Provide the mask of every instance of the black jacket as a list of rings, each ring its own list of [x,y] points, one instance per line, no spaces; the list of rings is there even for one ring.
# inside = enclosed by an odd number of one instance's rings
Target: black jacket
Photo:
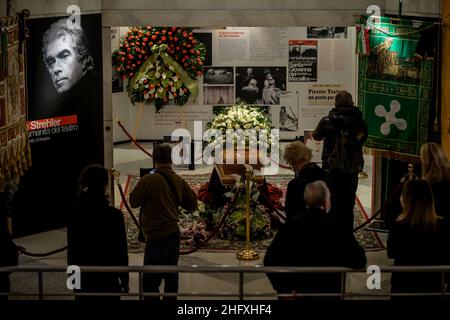
[[[306,185],[315,181],[320,180],[326,180],[325,172],[319,167],[314,163],[308,163],[298,172],[296,177],[288,183],[286,195],[285,208],[286,215],[286,219],[290,219],[296,215],[305,214],[306,208],[304,197],[304,190]]]
[[[67,252],[68,265],[89,266],[128,266],[127,241],[123,215],[121,211],[104,203],[92,201],[88,200],[86,204],[76,210],[71,216],[69,220],[67,235],[68,245],[68,254]],[[128,273],[117,274],[109,273],[94,273],[90,274],[82,273],[81,282],[81,290],[89,292],[120,292],[121,288],[127,288],[129,279]]]
[[[357,242],[352,232],[346,229],[341,223],[329,216],[322,209],[308,209],[305,215],[295,217],[286,223],[273,240],[266,253],[264,260],[264,266],[300,266],[322,267],[331,266],[338,267],[363,268],[366,264],[366,258],[364,250]],[[279,274],[267,274],[274,289],[280,293],[291,293],[293,290],[298,293],[333,293],[340,292],[341,278],[339,273],[293,274]]]
[[[441,219],[435,231],[428,231],[418,227],[412,227],[408,224],[395,222],[392,227],[388,236],[387,247],[389,257],[395,259],[394,265],[399,266],[450,265],[450,253],[449,230],[448,225]],[[439,292],[441,288],[441,273],[393,273],[391,280],[391,292]]]
[[[322,160],[325,168],[327,164],[329,156],[333,150],[335,144],[335,140],[341,129],[349,130],[351,136],[358,140],[360,146],[354,150],[354,156],[362,156],[362,146],[367,139],[368,131],[367,123],[362,119],[362,113],[358,107],[350,106],[338,106],[329,111],[329,115],[321,119],[313,133],[313,138],[316,140],[324,140],[324,144],[322,156]]]
[[[450,181],[444,181],[437,183],[431,184],[433,192],[435,208],[437,214],[442,217],[449,223],[450,221]]]
[[[16,266],[18,263],[18,253],[17,248],[12,239],[7,227],[6,219],[0,219],[0,267],[12,266]],[[0,272],[0,292],[9,292],[10,288],[9,273]],[[5,296],[0,296],[0,301],[6,299]]]

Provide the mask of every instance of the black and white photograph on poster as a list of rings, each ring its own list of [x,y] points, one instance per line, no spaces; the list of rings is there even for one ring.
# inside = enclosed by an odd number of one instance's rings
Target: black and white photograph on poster
[[[250,67],[236,67],[236,72],[235,76],[236,80],[236,103],[241,103],[267,105],[279,105],[282,93],[286,91],[286,66],[274,67]]]
[[[203,67],[203,84],[208,85],[230,85],[234,84],[234,71],[233,67],[217,67],[212,66],[208,67]]]
[[[204,86],[203,97],[204,98],[203,105],[211,105],[215,104],[220,105],[232,105],[234,102],[234,86]]]
[[[317,40],[289,40],[289,61],[288,78],[289,82],[313,82],[317,81]]]
[[[282,106],[280,107],[279,118],[279,126],[280,132],[297,132],[298,130],[298,108],[289,106]]]
[[[308,39],[313,38],[318,38],[339,39],[343,39],[347,38],[347,27],[346,27],[321,26],[323,27],[307,27],[307,37]]]
[[[114,93],[118,93],[123,92],[123,82],[122,78],[118,72],[118,71],[113,68],[112,73],[112,92]]]
[[[317,163],[321,163],[322,161],[321,159],[323,147],[323,139],[322,141],[318,141],[314,140],[313,135],[313,129],[305,129],[304,132],[304,142],[306,146],[306,147],[310,149],[312,153],[312,157],[311,161]]]
[[[21,181],[15,203],[16,220],[15,224],[21,233],[33,232],[67,225],[67,216],[75,202],[78,188],[77,183],[80,173],[87,165],[95,163],[104,164],[103,129],[102,26],[100,14],[80,15],[80,23],[75,23],[66,16],[49,18],[27,19],[27,26],[30,36],[27,40],[28,123],[32,128],[34,123],[40,129],[29,132],[33,166],[26,173]]]

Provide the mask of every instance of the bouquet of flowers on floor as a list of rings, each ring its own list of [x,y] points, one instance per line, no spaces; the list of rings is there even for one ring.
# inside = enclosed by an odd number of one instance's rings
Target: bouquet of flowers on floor
[[[227,217],[223,226],[219,231],[218,235],[221,239],[228,240],[245,240],[246,232],[246,195],[245,184],[238,179],[237,183],[225,194],[230,199],[234,198],[239,191],[239,196],[233,208],[229,208],[227,203],[224,207],[220,207],[215,209],[211,208],[200,213],[200,215],[205,222],[208,231],[213,230],[219,226],[224,214],[228,213],[228,208],[232,210]],[[259,203],[260,192],[256,183],[251,182],[250,205],[251,235],[252,239],[259,240],[271,238],[273,234],[270,217],[265,206]]]
[[[112,63],[123,79],[129,78],[128,93],[132,103],[141,102],[148,104],[154,104],[158,112],[165,105],[172,102],[178,105],[184,105],[191,95],[195,100],[198,93],[198,86],[195,80],[203,74],[203,64],[206,58],[206,49],[203,43],[196,39],[191,28],[179,27],[148,27],[133,27],[121,38],[120,47],[112,54]]]
[[[181,208],[180,209],[180,219],[179,224],[182,242],[183,247],[192,247],[196,245],[208,237],[206,223],[200,215],[206,211],[206,207],[204,203],[200,201],[198,201],[197,209],[193,212],[189,212]]]
[[[220,131],[221,135],[218,139],[213,138],[210,142],[214,145],[221,144],[226,148],[226,136],[227,130],[234,130],[233,137],[234,145],[240,144],[247,147],[252,146],[258,146],[262,148],[271,146],[272,142],[271,134],[272,124],[268,116],[263,112],[263,108],[248,106],[244,104],[238,104],[228,107],[223,107],[218,110],[218,113],[212,121],[207,124],[207,129],[215,129]]]

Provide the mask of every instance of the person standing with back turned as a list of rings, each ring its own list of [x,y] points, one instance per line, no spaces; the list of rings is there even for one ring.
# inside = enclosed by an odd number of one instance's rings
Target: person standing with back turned
[[[197,196],[185,180],[176,174],[171,166],[172,162],[171,158],[172,150],[170,144],[157,144],[154,149],[153,158],[156,172],[143,176],[130,194],[130,203],[133,208],[141,207],[141,226],[146,242],[144,257],[144,265],[177,265],[179,257],[180,244],[179,217],[179,206],[191,212],[197,208]],[[178,274],[174,273],[159,274],[153,273],[146,273],[143,278],[143,286],[144,292],[158,292],[162,279],[164,279],[164,292],[169,293],[178,293]]]
[[[440,145],[433,142],[429,142],[422,145],[420,150],[421,164],[422,168],[421,172],[422,178],[428,182],[432,188],[435,208],[436,212],[439,216],[443,217],[447,224],[450,222],[450,201],[448,198],[450,195],[450,161],[444,148]]]
[[[352,232],[341,223],[327,214],[331,206],[330,193],[324,181],[319,180],[306,185],[304,189],[304,201],[307,208],[303,215],[298,215],[291,218],[278,232],[267,250],[264,260],[264,266],[313,267],[344,267],[358,269],[363,268],[367,262],[364,250],[357,242]],[[268,273],[267,275],[274,289],[280,294],[314,293],[335,294],[341,291],[342,282],[341,273]],[[303,300],[337,299],[335,297],[304,297]]]
[[[409,181],[405,184],[400,198],[403,209],[390,230],[387,242],[387,255],[394,260],[394,266],[419,266],[448,265],[450,261],[450,246],[449,229],[445,220],[436,214],[433,201],[433,195],[431,187],[427,181],[418,179]],[[443,284],[442,274],[438,272],[413,272],[399,273],[393,272],[391,279],[391,293],[441,293]],[[391,297],[391,299],[424,301],[430,299],[442,299],[439,294],[437,296]]]
[[[319,141],[324,140],[324,145],[322,154],[323,168],[328,174],[328,179],[331,191],[332,210],[331,215],[342,222],[349,228],[353,228],[354,218],[354,212],[353,214],[358,183],[358,174],[362,169],[364,164],[362,151],[362,147],[366,140],[368,135],[368,130],[367,123],[363,120],[361,111],[354,104],[351,94],[346,91],[340,91],[335,98],[335,107],[330,111],[328,116],[322,118],[313,133],[313,138]]]
[[[89,266],[128,266],[128,251],[125,225],[122,212],[111,205],[106,191],[108,186],[109,178],[109,171],[99,164],[93,164],[86,167],[82,172],[79,179],[79,189],[76,208],[70,215],[67,230],[67,241],[68,245],[67,258],[68,265]],[[98,293],[98,295],[90,296],[76,296],[76,300],[120,300],[120,296],[102,296],[101,293],[129,293],[129,276],[128,272],[118,273],[83,272],[81,276],[81,288],[75,291],[82,293]]]

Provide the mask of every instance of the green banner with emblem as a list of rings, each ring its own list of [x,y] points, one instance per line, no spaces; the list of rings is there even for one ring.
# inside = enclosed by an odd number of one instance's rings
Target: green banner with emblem
[[[358,31],[362,35],[357,37],[360,42],[360,37],[366,37],[365,42],[369,44],[368,54],[360,53],[359,60],[358,89],[358,103],[362,108],[364,118],[368,124],[369,130],[369,136],[365,146],[376,149],[390,151],[411,155],[418,155],[421,145],[429,140],[429,136],[433,122],[431,118],[433,103],[433,79],[434,61],[431,50],[425,47],[433,44],[429,41],[425,42],[423,38],[433,28],[433,23],[425,23],[409,20],[400,20],[381,17],[375,22],[367,22],[365,18],[361,18],[361,26]]]

